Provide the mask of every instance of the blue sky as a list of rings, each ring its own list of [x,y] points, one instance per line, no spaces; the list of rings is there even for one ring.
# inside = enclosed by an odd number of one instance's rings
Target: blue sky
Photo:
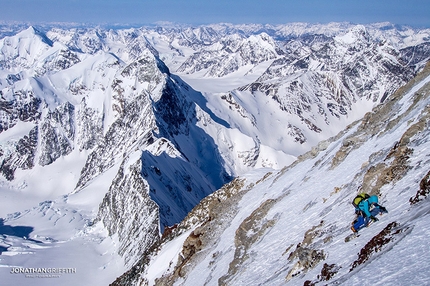
[[[190,24],[204,24],[221,22],[238,23],[251,23],[274,24],[294,22],[326,23],[335,21],[339,22],[366,23],[390,21],[395,24],[405,24],[417,27],[430,27],[430,0],[299,0],[295,1],[287,0],[255,0],[249,1],[239,0],[109,0],[0,0],[0,20],[11,21],[42,22],[71,22],[94,23],[149,24],[159,21],[166,21]]]

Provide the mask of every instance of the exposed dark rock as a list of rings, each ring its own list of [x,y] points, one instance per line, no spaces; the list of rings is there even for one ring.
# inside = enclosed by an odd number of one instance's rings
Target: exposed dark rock
[[[322,281],[328,281],[339,271],[340,267],[335,264],[330,264],[324,263],[322,270],[321,268],[321,273],[318,278]]]
[[[30,130],[29,134],[20,139],[19,140],[15,147],[16,152],[8,154],[7,157],[3,158],[0,168],[1,173],[7,180],[11,181],[15,178],[14,174],[17,168],[25,169],[29,169],[33,167],[35,162],[34,161],[38,143],[38,126],[36,126]],[[4,153],[0,154],[0,158],[4,156]]]
[[[429,171],[420,182],[420,188],[415,197],[411,197],[409,200],[409,201],[411,205],[416,204],[421,201],[427,198],[430,193],[430,171]]]
[[[57,159],[70,153],[74,149],[73,143],[75,134],[74,111],[75,109],[73,105],[68,102],[61,106],[60,106],[53,112],[49,111],[46,117],[41,124],[40,136],[41,140],[41,154],[39,160],[39,164],[43,166],[53,163]]]
[[[33,92],[29,91],[15,91],[14,99],[9,101],[4,99],[5,98],[0,97],[0,132],[8,129],[14,126],[17,122],[19,120],[26,122],[33,122],[37,123],[41,117],[41,106],[42,100],[34,96]]]
[[[105,226],[108,230],[110,235],[117,234],[120,244],[118,248],[118,253],[124,257],[126,264],[132,264],[142,256],[150,247],[159,242],[160,238],[158,206],[151,199],[148,193],[149,186],[142,178],[140,174],[141,165],[138,161],[126,169],[125,165],[127,162],[127,157],[114,179],[108,192],[105,196],[100,206],[96,221],[102,221]]]
[[[381,251],[388,244],[392,241],[396,239],[396,235],[397,235],[407,230],[407,228],[403,228],[396,222],[392,222],[385,227],[382,231],[375,236],[363,247],[358,255],[358,258],[351,264],[350,272],[360,265],[366,262],[377,252]]]
[[[63,70],[69,68],[74,65],[80,62],[80,61],[76,54],[69,50],[60,50],[54,65],[54,69],[59,70]]]
[[[177,96],[177,91],[175,87],[171,81],[167,81],[162,93],[160,100],[155,103],[155,107],[159,112],[156,114],[164,121],[166,126],[168,126],[168,130],[164,130],[171,136],[179,134],[181,130],[186,131],[187,127],[183,125],[186,124],[186,117],[185,112],[190,108],[188,103],[184,105],[185,102]]]
[[[28,136],[25,136],[19,140],[17,145],[16,148],[17,151],[20,156],[21,163],[19,167],[23,169],[30,169],[34,166],[34,162],[35,154],[38,142],[38,126],[36,126],[30,131]]]

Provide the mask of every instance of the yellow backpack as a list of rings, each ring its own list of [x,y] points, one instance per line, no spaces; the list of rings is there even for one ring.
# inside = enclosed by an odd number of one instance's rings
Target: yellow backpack
[[[368,199],[370,196],[366,193],[361,193],[359,194],[353,199],[352,203],[355,208],[358,209],[358,204],[362,201]]]

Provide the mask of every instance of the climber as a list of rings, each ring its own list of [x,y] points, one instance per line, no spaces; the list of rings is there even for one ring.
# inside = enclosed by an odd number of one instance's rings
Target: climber
[[[385,207],[378,204],[378,197],[375,195],[370,196],[365,193],[361,193],[355,197],[352,203],[355,208],[355,212],[357,216],[352,225],[351,230],[354,232],[358,232],[362,228],[369,225],[370,222],[377,221],[376,215],[384,213],[388,213]]]

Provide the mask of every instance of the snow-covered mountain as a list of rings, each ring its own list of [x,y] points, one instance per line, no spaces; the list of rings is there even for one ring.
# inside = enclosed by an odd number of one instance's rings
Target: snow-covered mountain
[[[430,192],[429,151],[429,129],[430,64],[422,73],[392,95],[389,101],[378,106],[361,120],[356,121],[337,136],[321,142],[311,151],[303,155],[293,164],[278,171],[260,169],[239,177],[205,199],[190,212],[186,219],[176,226],[130,270],[116,280],[112,285],[317,285],[393,285],[428,284],[430,263],[426,250],[429,246],[428,236],[430,231],[428,197]],[[358,191],[378,195],[381,202],[390,212],[379,217],[379,221],[359,232],[358,237],[353,237],[350,228],[354,216],[354,208],[351,203]]]
[[[416,30],[405,27],[399,28],[386,23],[363,26],[344,23],[317,25],[295,24],[277,26],[221,24],[197,27],[174,26],[113,29],[58,25],[22,28],[18,25],[0,26],[0,144],[0,192],[2,199],[0,234],[0,266],[54,267],[47,258],[73,252],[87,258],[86,269],[66,283],[75,284],[77,278],[92,284],[104,285],[134,265],[160,243],[162,233],[168,234],[172,226],[182,221],[201,200],[228,183],[236,185],[242,176],[255,180],[268,169],[277,172],[325,140],[341,131],[380,104],[390,102],[393,92],[414,77],[430,57],[429,42],[430,30]],[[56,264],[76,264],[76,260],[65,255],[53,260]],[[99,281],[85,277],[89,270],[99,271],[105,277]],[[8,281],[26,278],[11,274]],[[81,244],[89,245],[85,249],[75,250]]]

